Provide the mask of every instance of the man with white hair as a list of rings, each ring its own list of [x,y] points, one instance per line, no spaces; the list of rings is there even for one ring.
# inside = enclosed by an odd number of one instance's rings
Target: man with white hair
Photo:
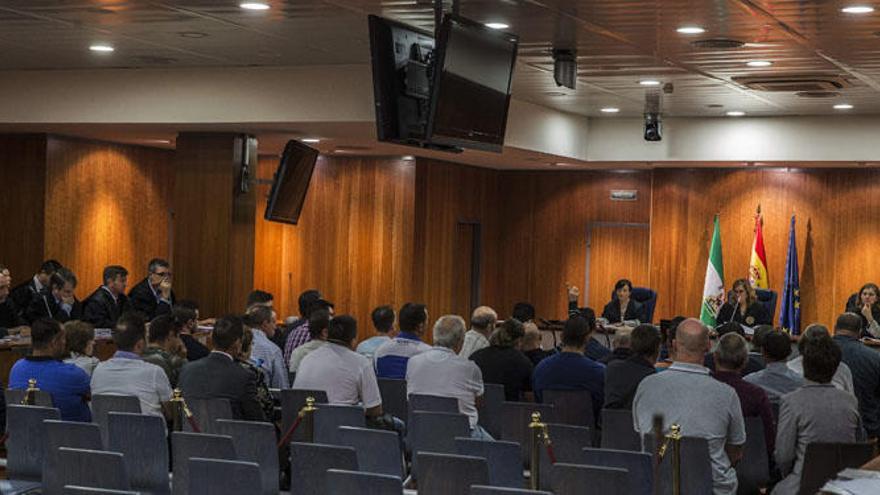
[[[471,318],[471,329],[466,332],[464,338],[464,343],[459,353],[462,358],[468,358],[475,352],[481,349],[489,347],[490,344],[488,339],[494,329],[497,318],[497,313],[491,308],[487,306],[480,306],[473,311]]]
[[[484,392],[482,374],[478,366],[472,361],[458,355],[464,343],[465,321],[458,315],[445,315],[438,319],[433,328],[433,339],[434,345],[430,350],[410,357],[406,373],[407,395],[415,394],[457,398],[460,412],[468,416],[471,430],[471,437],[481,439],[493,439],[490,435],[477,424],[478,420],[477,402],[481,400]]]

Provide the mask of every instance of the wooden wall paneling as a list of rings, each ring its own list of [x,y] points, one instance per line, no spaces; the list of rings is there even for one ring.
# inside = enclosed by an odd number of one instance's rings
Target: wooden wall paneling
[[[47,181],[45,212],[45,258],[55,258],[71,268],[78,276],[77,295],[83,299],[102,283],[102,271],[107,264],[120,264],[129,270],[129,288],[146,275],[146,264],[153,257],[169,257],[169,230],[173,175],[173,152],[161,149],[49,136],[47,150]]]
[[[617,280],[626,277],[637,287],[650,286],[649,260],[650,246],[650,230],[648,224],[602,224],[590,225],[589,250],[589,285],[582,291],[583,297],[596,312],[597,316],[601,315],[602,310],[609,301],[611,293]]]
[[[178,136],[175,158],[174,205],[174,253],[175,289],[178,294],[199,301],[202,315],[219,316],[226,313],[243,311],[247,293],[252,289],[254,256],[254,210],[256,201],[246,196],[255,194],[253,187],[248,194],[238,196],[237,189],[240,169],[235,159],[237,155],[235,135],[230,133],[203,134],[195,133],[183,133]]]
[[[3,215],[2,230],[0,237],[0,263],[9,267],[13,279],[11,284],[14,286],[31,278],[43,259],[44,243],[44,208],[46,192],[46,135],[9,134],[0,136],[0,211]]]
[[[254,286],[274,293],[281,316],[298,314],[297,297],[303,290],[316,288],[335,304],[337,314],[349,313],[359,320],[359,339],[374,335],[369,313],[377,306],[389,303],[396,308],[411,298],[415,165],[412,161],[380,157],[321,157],[317,164],[299,222],[296,226],[269,222],[262,219],[269,185],[261,185],[258,197]],[[260,161],[259,177],[271,178],[278,163],[278,157],[263,157]]]

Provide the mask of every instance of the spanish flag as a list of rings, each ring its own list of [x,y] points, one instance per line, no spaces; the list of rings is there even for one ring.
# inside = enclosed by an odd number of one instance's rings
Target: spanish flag
[[[769,289],[769,283],[765,250],[762,232],[762,226],[763,222],[759,204],[755,218],[755,235],[751,251],[749,271],[749,281],[753,288]]]

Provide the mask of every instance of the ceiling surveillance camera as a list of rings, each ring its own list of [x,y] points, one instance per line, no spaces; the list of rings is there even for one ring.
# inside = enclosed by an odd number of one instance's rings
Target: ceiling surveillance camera
[[[657,113],[646,113],[644,116],[645,120],[644,127],[644,140],[652,142],[657,142],[662,140],[660,115]]]

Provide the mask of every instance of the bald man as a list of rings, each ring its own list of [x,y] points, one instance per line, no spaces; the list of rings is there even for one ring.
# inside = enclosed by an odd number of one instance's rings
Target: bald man
[[[674,424],[681,426],[681,435],[707,439],[711,460],[714,495],[734,495],[737,490],[737,476],[733,467],[741,457],[746,438],[743,418],[739,399],[734,389],[712,378],[703,363],[705,354],[710,350],[709,330],[698,320],[691,318],[682,322],[677,328],[673,348],[675,359],[672,365],[665,371],[645,378],[638,387],[633,403],[633,417],[636,431],[642,434],[651,433],[654,415],[662,415],[664,433]]]
[[[471,318],[471,328],[465,333],[464,342],[458,356],[468,359],[471,354],[479,350],[490,346],[488,338],[494,330],[497,319],[497,313],[491,308],[487,306],[480,306],[473,311]]]

